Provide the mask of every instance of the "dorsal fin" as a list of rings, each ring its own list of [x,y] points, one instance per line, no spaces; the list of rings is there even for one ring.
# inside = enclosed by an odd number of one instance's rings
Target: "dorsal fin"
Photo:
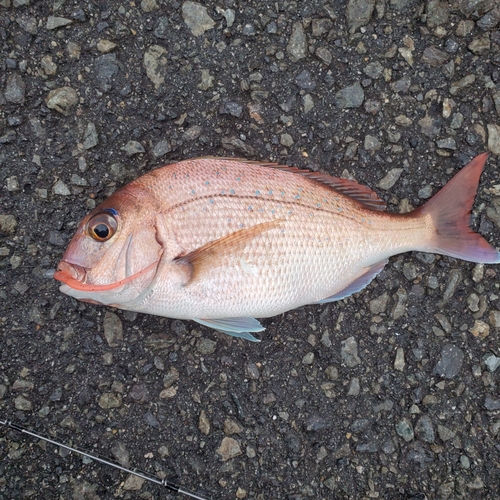
[[[366,207],[373,210],[382,211],[386,210],[386,205],[384,201],[378,197],[376,193],[368,187],[364,186],[353,180],[333,177],[329,175],[302,169],[295,167],[286,166],[273,163],[268,163],[235,158],[221,157],[223,158],[211,157],[211,159],[234,161],[265,167],[277,169],[296,174],[301,175],[307,178],[332,188],[339,193],[357,201]]]

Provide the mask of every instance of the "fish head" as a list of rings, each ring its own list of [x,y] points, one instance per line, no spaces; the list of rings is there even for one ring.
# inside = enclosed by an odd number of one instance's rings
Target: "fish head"
[[[149,285],[153,279],[163,250],[156,236],[155,217],[155,208],[142,193],[138,193],[132,188],[127,187],[118,191],[86,216],[82,221],[64,254],[54,275],[55,279],[63,283],[60,288],[61,292],[81,300],[89,302],[122,307],[139,296]]]

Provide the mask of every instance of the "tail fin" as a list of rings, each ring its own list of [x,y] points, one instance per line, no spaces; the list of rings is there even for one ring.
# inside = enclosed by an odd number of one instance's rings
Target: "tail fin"
[[[472,231],[470,227],[470,216],[477,191],[480,177],[488,156],[487,152],[477,156],[448,182],[439,192],[424,205],[416,210],[414,214],[423,216],[427,214],[431,215],[435,228],[435,234],[425,250],[458,258],[463,260],[481,263],[500,263],[500,253],[480,235]]]

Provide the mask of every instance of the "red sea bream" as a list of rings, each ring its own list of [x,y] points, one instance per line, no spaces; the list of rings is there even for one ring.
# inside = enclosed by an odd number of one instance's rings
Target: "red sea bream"
[[[364,288],[383,268],[391,256],[410,251],[433,252],[475,262],[500,263],[500,253],[470,228],[470,213],[487,154],[476,157],[427,203],[408,214],[387,213],[383,202],[371,190],[352,181],[287,167],[221,158],[206,158],[187,160],[151,171],[116,192],[84,218],[58,266],[55,278],[62,282],[61,291],[78,299],[138,312],[195,321],[235,336],[255,340],[252,334],[264,330],[257,318],[271,317],[306,304],[323,303],[341,299]]]

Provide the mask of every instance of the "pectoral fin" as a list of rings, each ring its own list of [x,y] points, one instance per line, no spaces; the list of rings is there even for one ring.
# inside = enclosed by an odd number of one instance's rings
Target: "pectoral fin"
[[[363,289],[380,273],[389,260],[385,259],[369,267],[366,272],[352,282],[345,288],[329,297],[315,302],[317,304],[323,304],[336,301],[341,300]]]
[[[231,336],[255,342],[260,342],[260,340],[253,336],[250,332],[254,333],[264,331],[265,329],[260,323],[259,321],[254,318],[248,317],[238,317],[236,318],[204,319],[194,318],[193,320],[203,325],[214,329]]]
[[[236,254],[242,251],[248,242],[263,233],[279,226],[282,221],[276,220],[262,223],[248,228],[239,230],[224,237],[206,244],[184,256],[174,259],[178,265],[190,270],[190,282],[202,277],[204,270],[211,269],[224,263],[223,257]]]

